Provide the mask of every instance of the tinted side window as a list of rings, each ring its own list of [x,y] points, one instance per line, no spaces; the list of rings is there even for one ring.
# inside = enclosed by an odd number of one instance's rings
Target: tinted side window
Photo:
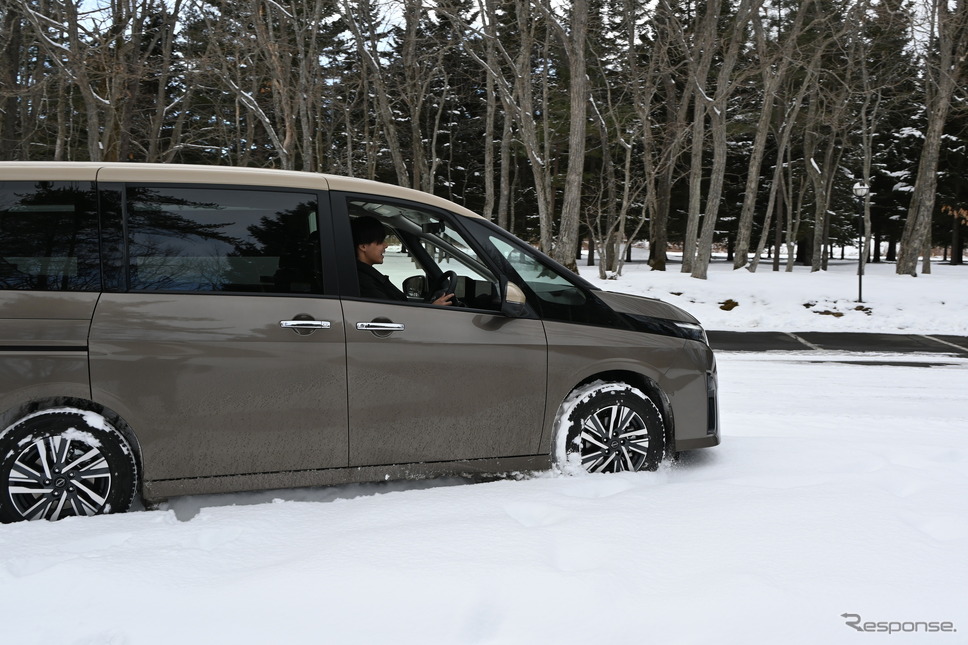
[[[14,182],[0,182],[0,288],[7,289],[52,291],[97,291],[101,289],[98,251],[98,225],[94,187],[92,182]]]
[[[197,187],[165,187],[129,184],[126,188],[125,208],[127,223],[129,289],[139,291],[255,292],[273,293],[322,293],[322,283],[316,195],[279,191]]]

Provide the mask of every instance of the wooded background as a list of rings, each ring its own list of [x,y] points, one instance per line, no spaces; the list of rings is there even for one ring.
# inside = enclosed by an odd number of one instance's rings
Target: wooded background
[[[388,181],[448,197],[496,221],[573,268],[582,239],[598,253],[600,273],[620,272],[629,241],[648,240],[652,268],[665,270],[669,248],[683,249],[682,270],[704,279],[713,249],[725,249],[736,267],[755,269],[763,257],[778,271],[800,261],[819,271],[846,246],[858,244],[861,213],[868,260],[896,260],[898,274],[930,271],[930,248],[943,247],[946,260],[962,262],[968,205],[968,0],[724,0],[720,2],[604,0],[0,0],[0,159],[197,163],[268,167],[343,174]],[[872,188],[862,201],[851,190],[858,181]]]

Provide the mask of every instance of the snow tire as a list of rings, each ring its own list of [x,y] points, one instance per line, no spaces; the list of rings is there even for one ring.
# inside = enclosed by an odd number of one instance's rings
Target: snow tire
[[[556,423],[553,460],[557,469],[563,472],[610,472],[656,470],[664,456],[665,430],[661,413],[653,401],[639,389],[624,383],[598,381],[578,388],[563,402]]]
[[[63,408],[41,411],[27,416],[0,433],[0,521],[6,523],[27,520],[57,520],[71,516],[94,515],[126,511],[133,502],[138,489],[138,467],[134,452],[125,438],[102,415],[73,408]]]

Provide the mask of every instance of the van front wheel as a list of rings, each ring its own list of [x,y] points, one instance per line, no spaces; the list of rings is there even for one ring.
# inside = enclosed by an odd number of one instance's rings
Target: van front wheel
[[[0,521],[5,523],[26,520],[57,520],[67,517],[122,512],[129,508],[137,491],[138,471],[135,456],[126,439],[99,414],[76,409],[64,408],[33,413],[0,433]]]
[[[553,457],[557,468],[562,471],[610,472],[656,470],[664,454],[664,426],[661,414],[652,400],[637,388],[624,383],[609,383],[597,382],[578,389],[570,395],[562,405],[556,424],[556,437]]]

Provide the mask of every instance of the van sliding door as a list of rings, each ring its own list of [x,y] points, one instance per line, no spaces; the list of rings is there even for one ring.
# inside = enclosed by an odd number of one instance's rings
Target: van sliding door
[[[142,447],[146,481],[285,472],[347,465],[345,342],[342,311],[338,298],[326,292],[319,243],[328,238],[328,218],[319,216],[317,192],[243,187],[117,183],[116,218],[126,217],[124,240],[112,261],[120,277],[114,291],[103,294],[96,308],[90,336],[90,362],[93,396],[118,412],[129,422]],[[102,212],[111,209],[111,196],[102,201]]]

